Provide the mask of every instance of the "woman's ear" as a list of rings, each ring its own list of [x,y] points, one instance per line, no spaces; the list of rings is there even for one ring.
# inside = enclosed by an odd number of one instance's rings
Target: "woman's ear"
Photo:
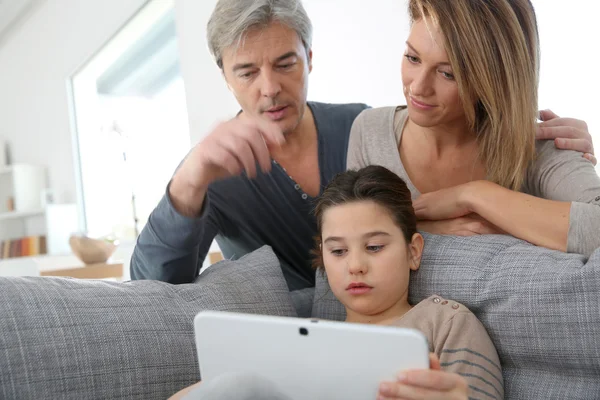
[[[411,241],[409,244],[409,265],[411,270],[415,271],[419,269],[424,246],[424,239],[422,235],[416,232],[412,237]]]

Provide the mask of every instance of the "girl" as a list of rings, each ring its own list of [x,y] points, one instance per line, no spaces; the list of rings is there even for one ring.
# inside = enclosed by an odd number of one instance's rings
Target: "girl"
[[[470,397],[496,399],[503,399],[503,383],[500,363],[495,349],[484,327],[470,311],[456,302],[433,296],[413,306],[408,303],[408,290],[410,270],[418,270],[424,244],[422,236],[418,233],[410,192],[403,180],[384,167],[372,166],[356,171],[349,171],[334,178],[321,197],[316,208],[317,225],[320,235],[317,240],[315,266],[326,272],[329,285],[334,294],[346,308],[347,322],[392,325],[420,330],[427,337],[431,353],[431,370],[401,371],[397,381],[382,383],[378,399],[460,399]]]

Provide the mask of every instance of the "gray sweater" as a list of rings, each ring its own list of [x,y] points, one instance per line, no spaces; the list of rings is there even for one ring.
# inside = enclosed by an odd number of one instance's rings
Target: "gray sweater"
[[[528,170],[525,182],[521,191],[534,196],[551,200],[571,202],[570,218],[567,251],[580,254],[589,255],[600,246],[600,179],[592,164],[581,156],[578,152],[555,149],[554,142],[550,140],[536,142],[537,154],[536,160]],[[369,165],[381,165],[394,172],[406,181],[414,199],[421,195],[408,176],[401,160],[398,148],[403,128],[407,121],[408,113],[405,107],[385,107],[363,111],[357,118],[352,127],[349,145],[347,165],[348,169],[357,169]],[[397,125],[401,129],[394,129]]]

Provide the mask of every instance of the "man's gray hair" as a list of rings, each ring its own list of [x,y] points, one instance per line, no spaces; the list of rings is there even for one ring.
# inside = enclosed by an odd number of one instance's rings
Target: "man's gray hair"
[[[239,46],[250,29],[255,28],[263,28],[272,22],[279,22],[296,31],[308,53],[312,45],[312,24],[300,0],[219,0],[211,16],[207,26],[207,36],[209,49],[219,67],[223,70],[222,54],[225,49],[232,46]]]

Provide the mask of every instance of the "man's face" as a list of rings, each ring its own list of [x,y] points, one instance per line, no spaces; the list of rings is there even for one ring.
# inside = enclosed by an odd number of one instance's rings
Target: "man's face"
[[[290,133],[297,127],[303,116],[306,104],[308,76],[312,68],[311,60],[312,52],[307,54],[304,45],[295,31],[279,23],[272,23],[266,27],[250,30],[238,48],[227,48],[223,54],[223,73],[230,89],[245,113],[249,116],[261,118],[275,122],[282,130],[284,134]]]

